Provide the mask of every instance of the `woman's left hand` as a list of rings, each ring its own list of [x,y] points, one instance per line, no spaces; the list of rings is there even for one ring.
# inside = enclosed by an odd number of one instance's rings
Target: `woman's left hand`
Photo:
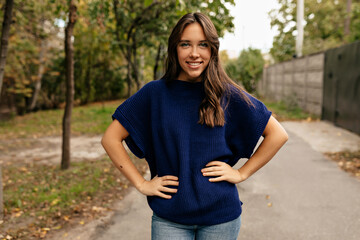
[[[241,173],[237,170],[232,168],[231,166],[224,162],[218,161],[212,161],[207,164],[206,167],[201,170],[203,174],[203,176],[212,177],[214,177],[209,179],[210,182],[214,182],[227,181],[231,183],[236,184],[241,182],[245,180],[245,178],[241,176]]]

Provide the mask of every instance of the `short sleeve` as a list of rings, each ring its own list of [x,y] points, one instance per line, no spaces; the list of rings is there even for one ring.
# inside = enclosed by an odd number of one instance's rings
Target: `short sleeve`
[[[235,93],[231,94],[230,102],[228,108],[227,127],[226,131],[228,144],[233,153],[234,157],[233,161],[236,163],[240,158],[250,158],[259,140],[263,133],[272,113],[269,111],[263,103],[248,93],[244,92],[252,104],[247,103],[244,99]]]
[[[126,143],[131,151],[135,155],[139,158],[143,158],[147,156],[148,146],[148,141],[150,134],[150,96],[151,90],[149,84],[147,84],[143,87],[136,93],[121,104],[116,110],[112,116],[112,120],[117,119],[129,133],[129,136],[125,140]]]

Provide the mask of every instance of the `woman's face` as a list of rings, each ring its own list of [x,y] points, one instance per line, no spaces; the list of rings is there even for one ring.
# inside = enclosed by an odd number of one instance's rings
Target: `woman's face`
[[[184,30],[181,36],[180,41],[177,48],[178,61],[181,67],[181,71],[178,77],[179,80],[181,80],[193,82],[197,82],[201,81],[201,74],[206,68],[209,62],[211,55],[211,50],[208,42],[206,39],[203,29],[199,23],[192,23],[187,26]]]

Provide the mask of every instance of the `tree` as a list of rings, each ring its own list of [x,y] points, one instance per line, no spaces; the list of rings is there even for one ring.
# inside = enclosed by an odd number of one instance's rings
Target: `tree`
[[[63,3],[59,0],[56,4],[46,0],[29,0],[27,1],[15,1],[13,15],[14,23],[10,33],[12,43],[9,47],[8,62],[6,69],[7,75],[5,84],[7,99],[12,99],[17,111],[19,114],[45,107],[49,103],[48,99],[43,99],[46,95],[47,89],[42,90],[43,76],[47,74],[48,66],[51,65],[54,58],[54,49],[58,50],[62,48],[63,37],[59,35],[60,28],[54,24],[59,15],[56,11],[57,7]]]
[[[76,15],[77,8],[75,4],[74,0],[68,0],[69,12],[69,16],[67,25],[65,31],[65,52],[66,84],[66,104],[63,119],[63,135],[62,154],[61,169],[68,169],[70,165],[70,147],[71,125],[71,119],[74,97],[74,61],[73,38],[73,31],[77,18],[77,13]]]
[[[115,32],[117,43],[127,62],[127,72],[128,94],[130,97],[132,81],[136,83],[138,89],[141,85],[139,78],[139,65],[138,52],[141,48],[143,53],[148,49],[157,49],[151,52],[155,55],[153,63],[154,68],[153,75],[155,79],[158,76],[159,62],[163,61],[165,54],[165,48],[170,31],[180,17],[186,13],[200,11],[208,15],[212,20],[221,37],[227,31],[232,31],[234,26],[232,22],[233,18],[229,13],[226,4],[234,4],[234,0],[224,0],[226,1],[217,0],[207,3],[193,0],[179,1],[174,0],[162,1],[137,0],[123,1],[113,0],[113,7],[116,23],[116,27]]]
[[[234,27],[232,23],[233,17],[229,15],[228,4],[234,4],[234,0],[216,0],[203,2],[194,0],[129,0],[125,1],[113,0],[78,0],[76,5],[78,18],[73,30],[74,42],[74,85],[75,89],[74,101],[83,104],[94,101],[123,97],[123,89],[127,85],[135,90],[147,82],[160,77],[164,70],[163,65],[166,55],[167,39],[173,27],[180,17],[188,12],[200,11],[210,16],[221,38],[225,31],[232,31]],[[11,109],[15,108],[19,115],[31,111],[60,107],[66,100],[66,75],[64,45],[64,26],[68,19],[67,0],[28,0],[28,1],[14,1],[13,22],[9,35],[10,44],[8,48],[6,71],[3,84],[3,91]],[[0,17],[3,18],[3,12],[0,12]]]
[[[8,45],[8,40],[9,36],[10,26],[12,19],[13,0],[6,0],[5,11],[3,24],[1,36],[0,53],[0,97],[1,95],[2,85],[3,81],[4,71],[6,60]]]
[[[360,30],[358,17],[359,17],[358,9],[360,8],[360,1],[355,1],[351,5],[349,0],[306,0],[304,18],[306,24],[304,28],[304,36],[303,53],[304,55],[322,51],[331,48],[339,46],[343,44],[359,40]],[[269,15],[271,19],[271,26],[277,30],[278,34],[274,37],[273,46],[270,51],[276,61],[282,61],[291,59],[295,55],[295,51],[296,21],[296,0],[277,0],[281,8],[270,11]],[[348,36],[345,35],[346,24],[349,24],[350,32]],[[347,18],[351,16],[350,20]]]
[[[258,49],[249,48],[242,51],[238,59],[229,60],[225,66],[225,69],[230,78],[231,78],[235,81],[240,82],[248,92],[252,93],[256,91],[256,85],[260,78],[263,70],[264,60],[261,53],[262,52]]]
[[[240,55],[239,58],[239,65],[240,71],[241,81],[247,91],[251,92],[249,93],[255,92],[256,88],[256,85],[260,78],[263,70],[264,62],[261,52],[259,49],[248,48],[247,50],[243,50]]]

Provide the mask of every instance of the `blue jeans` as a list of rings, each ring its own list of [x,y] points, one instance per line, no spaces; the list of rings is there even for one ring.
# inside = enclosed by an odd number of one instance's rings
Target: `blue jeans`
[[[238,236],[240,229],[241,224],[241,220],[240,216],[236,219],[225,223],[207,226],[205,225],[185,225],[172,222],[159,217],[154,213],[152,217],[152,224],[151,239],[154,240],[218,240],[236,240]]]

